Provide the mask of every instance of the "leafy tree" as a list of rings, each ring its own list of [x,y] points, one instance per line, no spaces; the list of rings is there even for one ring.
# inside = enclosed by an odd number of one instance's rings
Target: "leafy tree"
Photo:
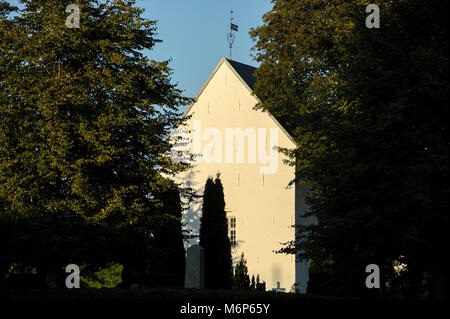
[[[318,224],[299,228],[299,237],[280,251],[288,253],[302,252],[300,257],[313,260],[318,268],[326,268],[328,278],[333,278],[335,290],[322,289],[323,294],[362,296],[369,293],[364,284],[366,264],[375,263],[381,267],[383,283],[395,277],[392,264],[401,257],[408,266],[401,285],[408,288],[408,297],[418,297],[432,288],[435,297],[449,295],[445,270],[449,267],[441,252],[448,250],[448,167],[449,151],[448,128],[448,30],[446,20],[448,1],[384,1],[380,3],[381,25],[379,29],[369,29],[365,26],[367,1],[334,0],[330,1],[300,0],[273,0],[274,8],[264,16],[264,25],[250,31],[255,41],[255,59],[262,64],[256,71],[255,94],[262,100],[258,107],[279,117],[297,141],[296,150],[286,150],[296,168],[296,181],[310,188],[307,198],[311,215],[317,216]],[[431,273],[433,287],[420,287],[425,273]]]
[[[206,182],[204,190],[202,212],[200,230],[200,246],[204,247],[205,261],[205,287],[208,289],[231,289],[232,285],[232,272],[231,249],[230,242],[228,236],[228,226],[225,209],[225,203],[223,189],[219,173],[215,179],[209,177]]]
[[[247,262],[244,256],[244,253],[242,253],[241,257],[238,263],[236,264],[234,268],[233,287],[235,289],[248,290],[251,288],[249,275],[248,274]],[[253,285],[254,283],[254,276],[252,277],[253,281]]]
[[[148,271],[150,274],[147,285],[170,286],[174,286],[183,287],[184,283],[185,263],[185,253],[183,241],[182,225],[181,221],[182,213],[182,209],[180,196],[178,188],[173,183],[173,188],[161,194],[162,202],[162,215],[158,217],[159,221],[153,229],[156,229],[151,233],[154,238],[150,259],[148,263],[149,267]]]
[[[171,71],[167,61],[159,62],[142,55],[143,50],[150,50],[161,41],[155,38],[156,21],[148,21],[141,17],[143,10],[135,7],[135,1],[84,1],[79,3],[81,17],[80,28],[68,29],[65,24],[66,16],[65,10],[72,0],[23,0],[24,10],[19,10],[0,0],[0,220],[1,234],[2,263],[23,262],[38,267],[38,271],[50,273],[54,286],[62,266],[72,262],[79,264],[98,264],[119,259],[125,268],[142,264],[148,254],[152,239],[150,235],[161,211],[162,195],[171,187],[168,178],[185,167],[180,164],[173,164],[168,156],[170,145],[167,136],[179,119],[178,107],[189,102],[170,81]]]

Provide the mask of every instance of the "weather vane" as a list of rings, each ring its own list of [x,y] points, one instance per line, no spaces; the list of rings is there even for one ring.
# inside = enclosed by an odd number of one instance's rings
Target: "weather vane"
[[[227,35],[227,39],[229,44],[230,52],[230,60],[232,60],[232,46],[234,42],[235,38],[235,33],[234,35],[233,31],[238,31],[238,26],[234,24],[233,23],[233,12],[231,9],[230,16],[230,31]]]

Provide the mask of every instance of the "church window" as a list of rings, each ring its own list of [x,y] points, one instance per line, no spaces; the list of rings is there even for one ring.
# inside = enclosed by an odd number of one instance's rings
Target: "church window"
[[[231,230],[230,238],[230,242],[231,246],[235,246],[236,244],[236,232],[235,230]]]
[[[235,217],[231,217],[230,222],[230,226],[232,229],[236,228],[236,219]]]
[[[236,236],[236,217],[234,216],[229,216],[228,219],[228,234],[230,241],[231,247],[236,246],[237,241]]]

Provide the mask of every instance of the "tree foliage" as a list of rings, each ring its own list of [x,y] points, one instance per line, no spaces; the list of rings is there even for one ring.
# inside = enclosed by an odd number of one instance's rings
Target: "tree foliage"
[[[238,262],[234,267],[233,286],[234,289],[248,290],[250,289],[256,285],[254,276],[252,276],[252,282],[250,282],[250,278],[248,273],[247,262],[244,256],[244,252],[243,254],[242,252],[240,260]]]
[[[68,29],[65,24],[66,18],[65,8],[73,1],[47,0],[23,0],[24,10],[19,10],[0,0],[0,213],[2,229],[2,251],[8,252],[3,262],[14,260],[24,261],[44,268],[51,264],[64,265],[72,261],[80,264],[86,261],[93,263],[122,254],[139,255],[146,250],[151,243],[150,233],[163,204],[161,194],[173,188],[169,178],[184,167],[172,163],[168,155],[170,145],[167,136],[179,119],[178,107],[190,102],[170,80],[171,72],[167,61],[159,62],[145,56],[143,50],[150,50],[161,41],[155,38],[156,23],[140,17],[143,10],[136,7],[134,0],[80,1],[80,28]],[[114,240],[124,248],[120,254],[111,244]],[[130,245],[133,239],[138,245]]]
[[[151,276],[146,280],[150,284],[158,286],[174,286],[183,287],[184,283],[185,267],[185,254],[181,219],[182,215],[182,209],[180,195],[178,188],[174,184],[174,187],[161,194],[163,203],[162,210],[162,215],[157,218],[157,223],[152,227],[154,239],[152,246],[152,251],[150,257],[148,270],[147,271]]]
[[[232,285],[232,271],[231,248],[228,236],[228,224],[225,209],[225,204],[223,188],[219,173],[215,179],[209,177],[206,182],[204,190],[202,212],[200,228],[200,246],[204,247],[205,261],[205,287],[208,289],[231,289]]]
[[[255,59],[261,64],[256,73],[255,93],[261,101],[258,107],[282,119],[298,144],[295,150],[285,150],[296,167],[296,180],[309,188],[311,192],[307,198],[311,214],[317,217],[319,224],[300,228],[300,236],[281,251],[289,253],[302,252],[301,256],[327,266],[335,289],[322,292],[340,295],[363,295],[367,293],[364,283],[366,264],[375,263],[382,269],[383,281],[393,281],[395,275],[392,264],[402,256],[408,270],[402,284],[411,296],[417,297],[425,292],[420,286],[426,272],[432,274],[435,296],[445,294],[448,288],[438,284],[445,282],[445,270],[448,266],[441,253],[448,250],[448,167],[449,151],[448,128],[448,33],[446,16],[449,1],[380,1],[381,25],[378,30],[365,27],[367,1],[334,0],[330,1],[302,0],[273,0],[274,8],[263,16],[264,24],[250,32],[255,41]]]

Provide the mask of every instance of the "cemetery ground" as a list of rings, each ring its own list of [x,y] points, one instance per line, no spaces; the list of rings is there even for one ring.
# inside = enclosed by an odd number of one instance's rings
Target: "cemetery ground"
[[[267,300],[289,300],[312,299],[329,299],[323,297],[308,295],[267,291],[256,291],[238,290],[234,289],[230,290],[214,290],[200,289],[178,288],[167,288],[163,287],[143,288],[89,288],[69,289],[65,288],[51,289],[5,289],[0,291],[0,299],[23,300],[31,300],[35,299],[42,300],[51,300],[55,299],[60,300],[82,299],[97,300],[164,300]]]
[[[371,315],[379,318],[387,313],[404,317],[407,314],[419,313],[430,306],[429,302],[410,300],[384,302],[371,300],[363,300],[356,298],[333,298],[314,295],[267,291],[229,290],[217,290],[182,288],[166,288],[162,287],[146,288],[138,288],[89,288],[69,289],[65,288],[51,289],[0,290],[0,301],[8,307],[12,307],[17,311],[43,311],[47,313],[51,308],[54,313],[70,311],[71,315],[78,317],[85,316],[87,309],[90,314],[101,314],[103,318],[110,315],[116,316],[122,314],[134,319],[134,314],[146,313],[146,318],[275,318],[290,317],[301,310],[302,315],[314,315],[320,317],[334,317],[340,314],[347,316],[366,314],[369,308]],[[214,313],[210,315],[190,312],[183,312],[183,308],[198,309],[202,307],[215,308]],[[250,309],[264,309],[268,308],[267,312],[259,313],[250,313]],[[226,308],[234,309],[234,313],[224,313]],[[438,303],[431,306],[440,308],[444,305]]]
[[[0,287],[0,303],[17,311],[43,311],[47,313],[50,309],[55,313],[66,313],[70,308],[70,314],[79,317],[84,316],[88,308],[90,314],[96,313],[101,314],[103,318],[111,313],[115,318],[120,312],[133,319],[132,313],[146,313],[148,318],[163,318],[160,314],[165,314],[165,318],[272,318],[289,317],[300,309],[303,315],[311,314],[316,316],[323,317],[340,313],[348,315],[348,310],[352,309],[352,313],[364,313],[365,309],[371,309],[371,313],[380,317],[387,312],[404,316],[405,312],[412,313],[419,310],[424,304],[416,301],[381,302],[351,298],[324,297],[317,295],[282,292],[232,289],[228,290],[219,290],[173,287],[143,287],[119,288],[121,281],[119,274],[120,267],[115,266],[107,271],[97,273],[100,280],[91,281],[82,276],[81,287],[69,289],[64,287],[54,289],[26,287],[20,284]],[[200,316],[191,312],[183,313],[183,309],[202,309],[204,306],[215,311],[210,316],[204,313]],[[241,313],[245,310],[267,309],[267,313]],[[224,313],[226,309],[233,309],[234,313]]]
[[[68,289],[63,285],[59,288],[52,289],[45,287],[45,282],[37,278],[36,274],[18,275],[11,277],[8,285],[0,285],[0,299],[21,300],[71,300],[75,299],[88,300],[134,300],[240,300],[247,299],[258,300],[262,299],[275,300],[285,300],[319,298],[318,296],[304,295],[299,294],[258,290],[241,290],[236,288],[229,290],[217,290],[189,288],[185,288],[177,286],[166,287],[162,284],[144,285],[139,286],[135,283],[129,288],[125,288],[121,287],[122,281],[121,277],[122,269],[122,265],[118,264],[113,264],[108,267],[95,272],[95,277],[89,277],[81,275],[81,283],[80,288],[76,288]]]

